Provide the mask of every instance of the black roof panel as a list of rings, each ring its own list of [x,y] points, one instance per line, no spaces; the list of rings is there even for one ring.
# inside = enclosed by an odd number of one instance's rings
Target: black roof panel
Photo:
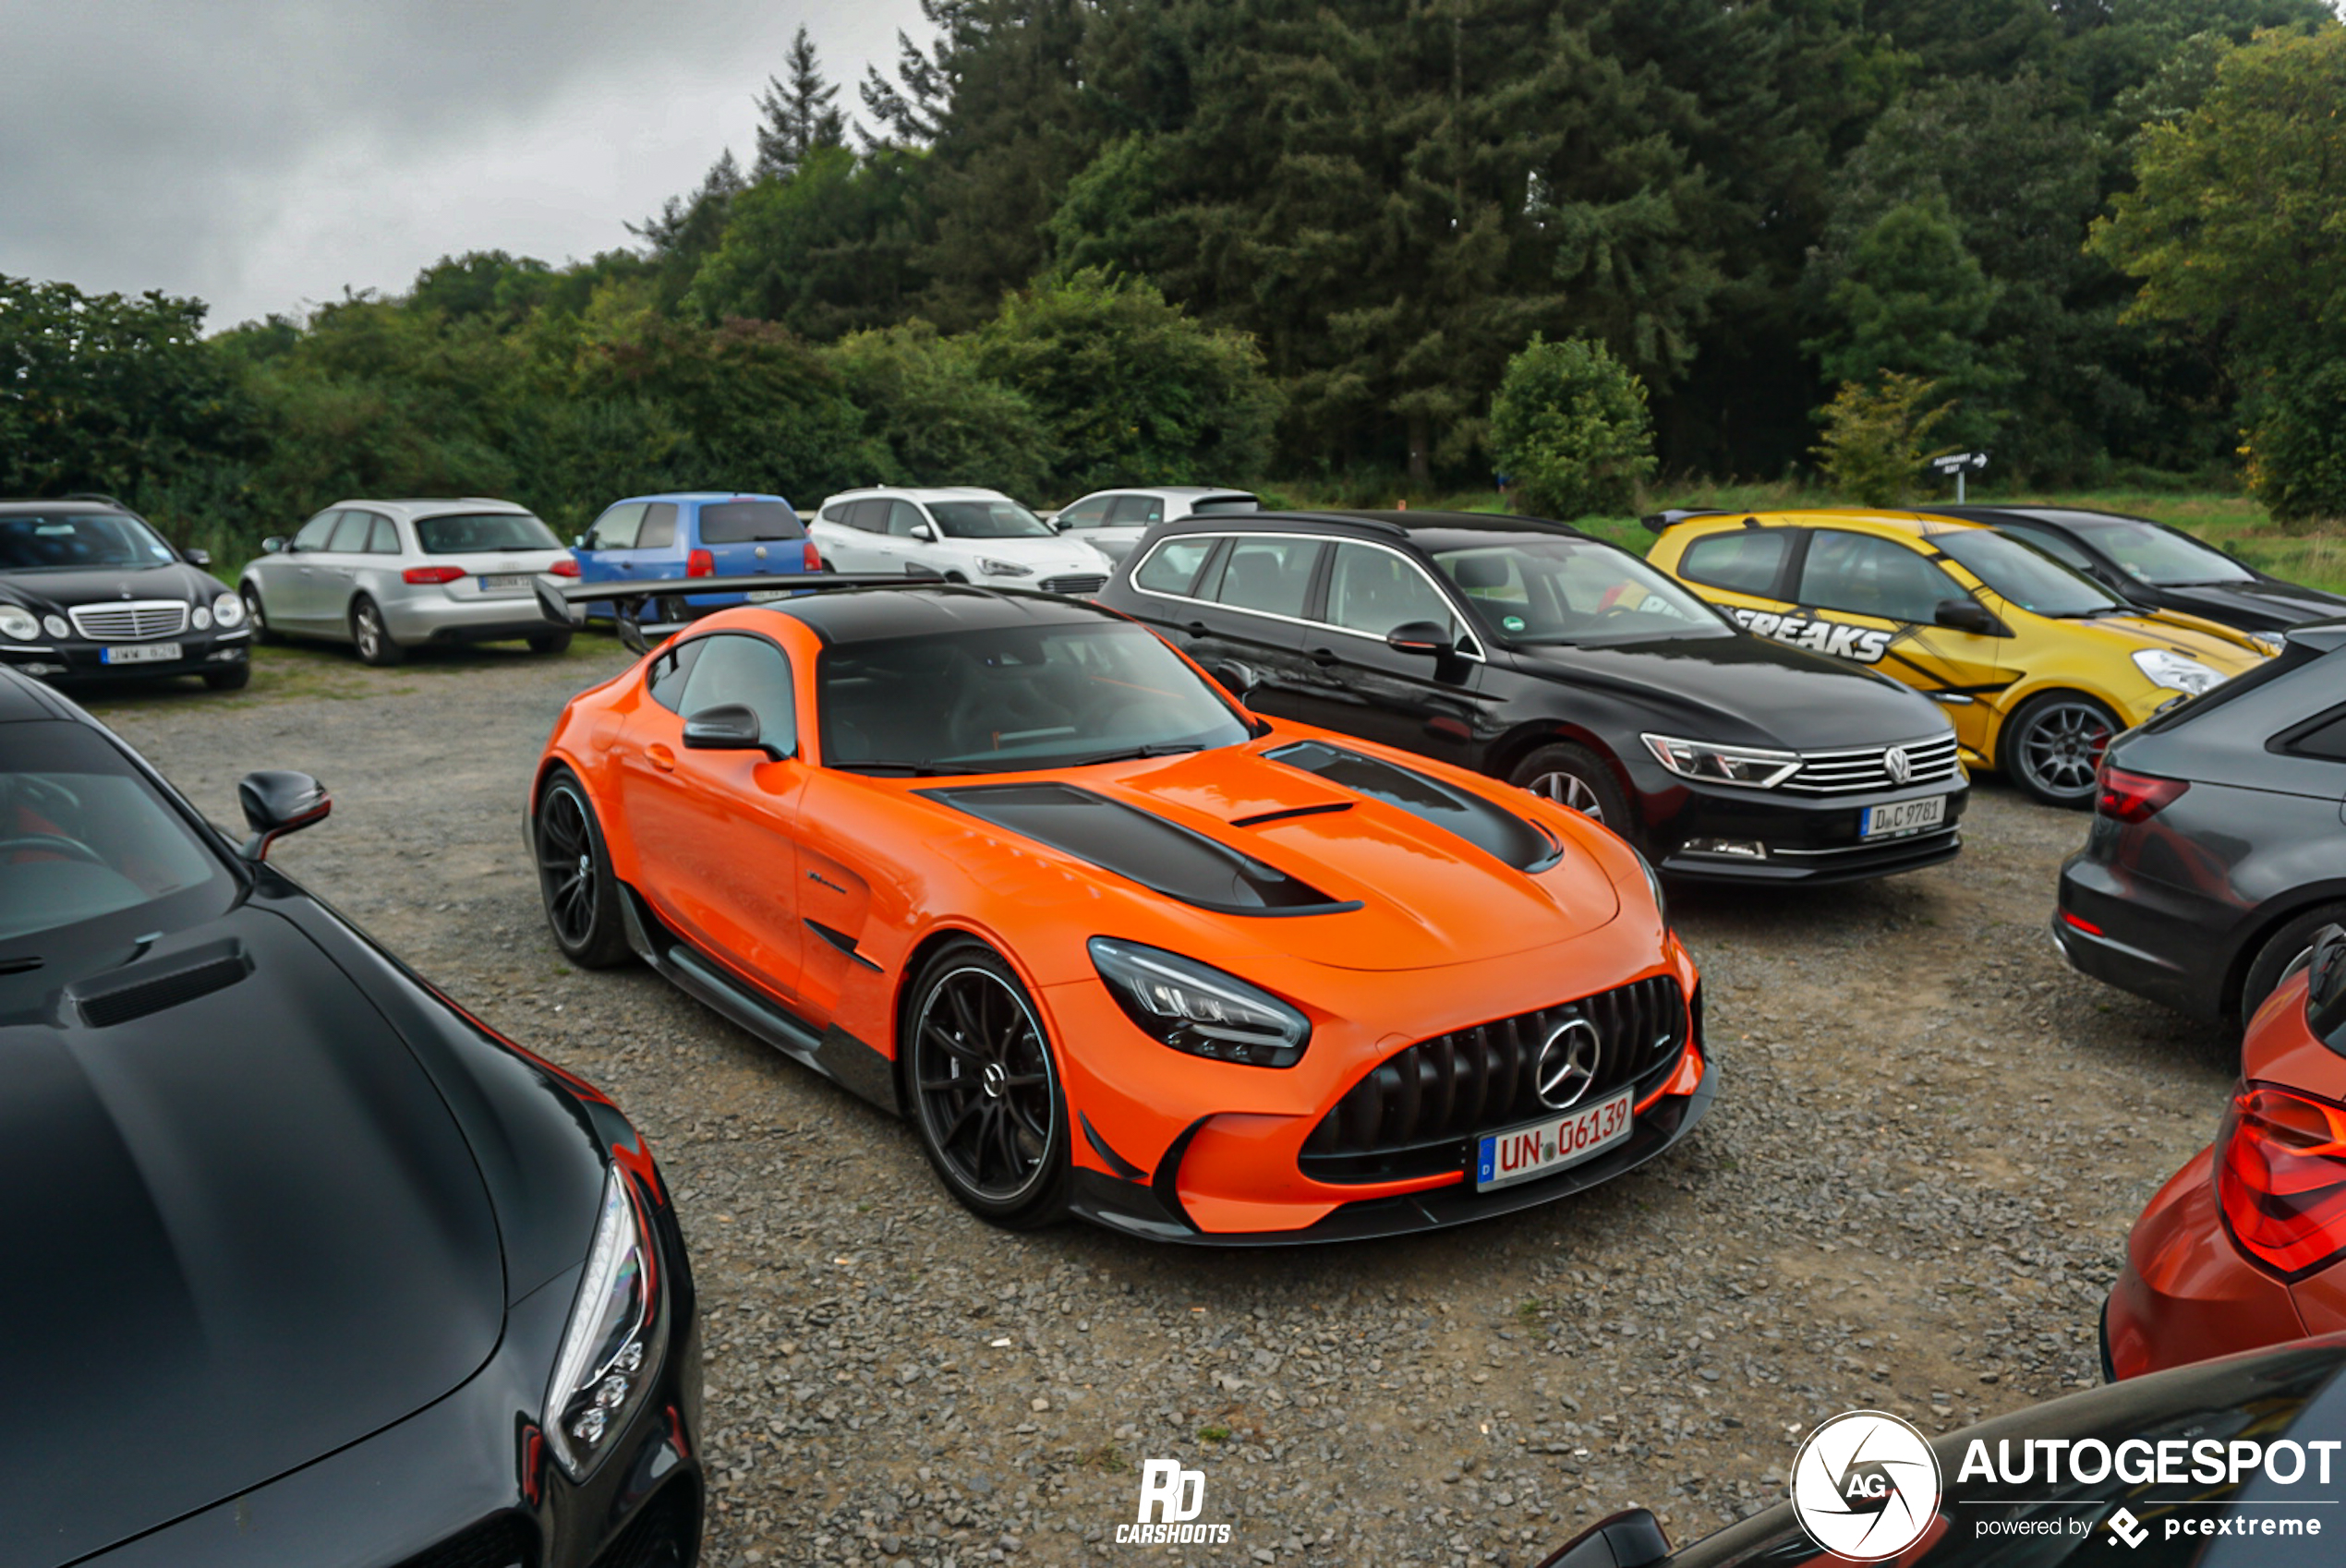
[[[1046,595],[1004,591],[941,583],[933,586],[865,588],[815,594],[771,602],[763,608],[801,620],[828,642],[840,644],[962,631],[1123,620],[1085,602]]]

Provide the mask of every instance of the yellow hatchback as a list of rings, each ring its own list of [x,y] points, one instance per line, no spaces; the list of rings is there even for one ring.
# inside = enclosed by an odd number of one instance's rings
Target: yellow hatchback
[[[2076,807],[2095,799],[2097,766],[2108,741],[2180,696],[2203,693],[2269,657],[2260,644],[2219,623],[2177,612],[2135,609],[2065,564],[2007,534],[1959,520],[1892,512],[1808,511],[1756,513],[1671,511],[1645,520],[1660,537],[1649,558],[1755,633],[1868,666],[1944,705],[1969,766],[1996,767],[2037,800]]]

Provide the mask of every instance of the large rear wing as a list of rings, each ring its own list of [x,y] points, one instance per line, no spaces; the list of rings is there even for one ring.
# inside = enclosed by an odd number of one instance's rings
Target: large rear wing
[[[763,594],[777,599],[802,593],[859,588],[941,586],[939,578],[892,574],[810,573],[720,578],[704,577],[630,582],[574,583],[541,573],[532,585],[541,616],[553,625],[568,629],[585,625],[590,604],[610,603],[613,609],[615,628],[623,643],[639,655],[707,611],[692,606],[686,600],[705,595]]]

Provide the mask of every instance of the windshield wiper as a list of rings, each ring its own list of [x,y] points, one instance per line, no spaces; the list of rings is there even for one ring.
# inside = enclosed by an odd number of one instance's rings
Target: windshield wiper
[[[901,761],[834,762],[828,766],[839,771],[901,777],[927,777],[949,776],[970,771],[966,769],[939,767],[929,765]]]
[[[1206,749],[1201,742],[1173,742],[1149,744],[1073,759],[1050,765],[1058,766],[1082,766],[1194,753]]]

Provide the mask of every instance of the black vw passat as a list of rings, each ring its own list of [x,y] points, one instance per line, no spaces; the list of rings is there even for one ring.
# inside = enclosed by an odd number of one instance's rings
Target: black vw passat
[[[2052,932],[2071,965],[2094,978],[2199,1016],[2246,1019],[2322,926],[2346,918],[2346,620],[2292,629],[2279,656],[2114,740],[2102,759],[2095,814],[2085,847],[2063,864]]]
[[[1154,528],[1098,598],[1154,626],[1262,710],[1469,766],[1571,804],[1622,833],[1672,876],[1701,880],[1822,884],[1909,871],[1953,857],[1967,786],[1950,724],[1934,706],[1905,686],[1844,662],[1752,636],[1633,554],[1561,525],[1529,519],[1428,512],[1268,513],[1192,518]]]
[[[254,837],[236,850],[106,730],[30,680],[0,670],[0,1179],[21,1197],[14,1230],[23,1277],[0,1298],[0,1341],[15,1348],[0,1433],[0,1562],[21,1568],[93,1562],[159,1568],[690,1568],[698,1556],[700,1364],[694,1292],[673,1210],[647,1147],[601,1093],[490,1033],[262,860],[272,838],[325,816],[328,798],[306,775],[255,773],[240,789]]]
[[[2346,597],[2289,582],[2255,569],[2187,532],[2144,518],[2076,508],[2014,505],[1922,508],[1917,510],[1962,518],[2022,538],[2091,576],[2129,603],[2147,609],[2181,611],[2255,634],[2272,646],[2286,627],[2346,616]]]
[[[91,496],[54,501],[0,501],[0,664],[53,681],[91,681],[194,675],[217,691],[247,685],[252,633],[239,597],[208,572],[205,552],[175,549],[140,517],[106,498]]]

